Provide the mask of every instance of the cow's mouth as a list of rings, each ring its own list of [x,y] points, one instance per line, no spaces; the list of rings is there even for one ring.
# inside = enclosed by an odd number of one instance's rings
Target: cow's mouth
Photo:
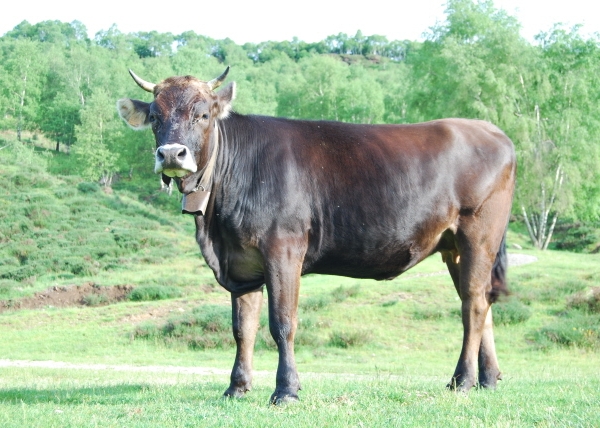
[[[179,191],[183,194],[188,194],[193,192],[197,190],[201,179],[201,174],[197,173],[188,173],[188,174],[181,177],[177,177],[176,182],[177,182]]]
[[[181,178],[192,173],[191,171],[180,169],[165,169],[161,171],[164,175],[165,175],[172,178]]]

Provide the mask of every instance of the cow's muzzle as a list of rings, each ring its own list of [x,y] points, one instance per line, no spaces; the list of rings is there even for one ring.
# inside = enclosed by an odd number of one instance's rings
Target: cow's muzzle
[[[197,165],[191,152],[185,145],[175,143],[177,144],[168,144],[161,146],[156,150],[155,157],[155,164],[154,173],[163,173],[163,174],[170,177],[181,177],[197,171]]]

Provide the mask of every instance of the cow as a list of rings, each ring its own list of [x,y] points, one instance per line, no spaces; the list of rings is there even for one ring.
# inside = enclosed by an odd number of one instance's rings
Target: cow
[[[152,102],[124,98],[116,102],[119,114],[132,129],[152,128],[156,143],[154,170],[167,182],[174,180],[183,197],[182,212],[194,215],[197,242],[218,283],[231,293],[233,335],[237,346],[230,384],[223,395],[242,398],[251,388],[253,352],[265,286],[268,297],[269,330],[278,348],[278,365],[272,403],[296,401],[301,388],[294,355],[294,342],[301,275],[312,273],[384,280],[395,278],[435,252],[441,253],[462,303],[463,344],[458,362],[448,388],[464,392],[475,386],[494,388],[501,377],[494,344],[491,304],[506,291],[506,234],[515,184],[516,160],[513,143],[499,128],[485,121],[453,118],[403,125],[373,125],[303,120],[239,114],[232,110],[236,86],[232,81],[216,91],[228,74],[229,66],[221,76],[206,82],[191,76],[170,77],[155,85],[129,72],[139,87],[153,94]]]

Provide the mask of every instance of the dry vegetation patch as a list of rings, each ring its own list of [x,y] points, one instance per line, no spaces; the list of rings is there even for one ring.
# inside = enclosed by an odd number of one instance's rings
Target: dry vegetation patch
[[[4,301],[0,301],[0,312],[17,309],[37,309],[51,307],[94,306],[98,306],[122,301],[127,299],[134,286],[130,285],[101,286],[93,282],[87,282],[80,285],[58,286],[51,287],[44,291],[35,294],[34,296]]]

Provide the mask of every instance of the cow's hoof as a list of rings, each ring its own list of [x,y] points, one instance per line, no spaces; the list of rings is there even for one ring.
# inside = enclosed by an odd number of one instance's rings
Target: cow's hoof
[[[242,388],[230,387],[224,392],[223,396],[227,398],[243,398],[248,390],[250,389]]]
[[[496,372],[495,374],[480,374],[478,387],[481,388],[491,390],[495,390],[497,386],[497,381],[502,380],[502,376],[500,372]]]
[[[280,393],[276,391],[271,397],[270,402],[271,404],[280,406],[281,405],[286,405],[295,403],[299,402],[299,396],[295,393]]]
[[[475,382],[471,381],[469,381],[459,378],[453,377],[450,382],[446,386],[449,390],[459,392],[467,392],[472,388],[475,386]]]

